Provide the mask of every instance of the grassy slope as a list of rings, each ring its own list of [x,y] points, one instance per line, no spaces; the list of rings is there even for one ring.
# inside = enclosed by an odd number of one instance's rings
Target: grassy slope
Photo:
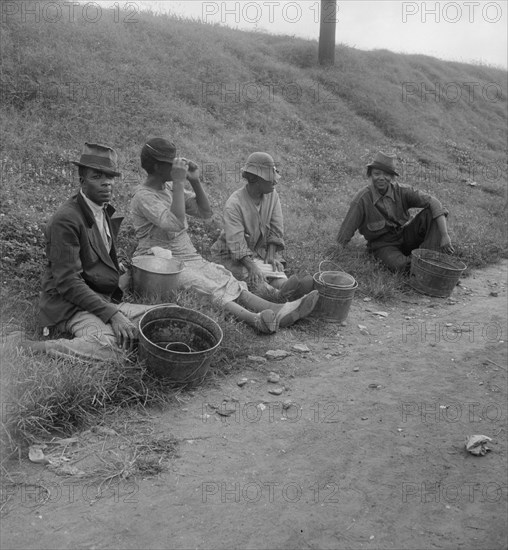
[[[228,195],[240,184],[239,169],[246,156],[254,150],[269,150],[279,161],[284,178],[280,186],[289,246],[288,255],[294,267],[314,270],[323,250],[331,243],[353,193],[364,183],[364,166],[378,149],[397,153],[403,176],[401,180],[434,192],[451,209],[450,226],[452,237],[465,261],[477,266],[496,257],[505,246],[506,116],[506,72],[492,68],[440,61],[426,56],[392,54],[387,51],[364,52],[338,45],[336,68],[324,69],[315,65],[316,42],[238,31],[171,18],[138,13],[136,24],[113,23],[111,12],[105,12],[98,24],[21,22],[13,18],[2,25],[2,190],[1,219],[4,266],[10,282],[2,288],[22,290],[23,297],[37,295],[43,224],[61,201],[75,188],[75,173],[68,161],[78,157],[84,140],[110,143],[120,151],[123,177],[118,184],[115,203],[124,214],[133,188],[143,178],[137,161],[140,147],[148,136],[163,135],[175,140],[182,154],[200,161],[217,215]],[[438,97],[416,93],[404,98],[403,87],[409,84],[419,90],[458,82],[462,87],[461,98],[454,100],[454,87]],[[217,227],[195,227],[197,240],[202,236],[205,253]],[[132,245],[127,218],[122,245],[128,255]],[[462,83],[476,83],[472,101]],[[478,187],[466,186],[466,179],[478,181]]]
[[[0,294],[3,324],[34,330],[43,254],[42,230],[48,217],[76,188],[75,168],[68,161],[79,157],[84,140],[113,144],[120,153],[123,176],[117,183],[115,206],[125,215],[133,189],[142,179],[138,158],[140,147],[150,135],[168,136],[178,144],[181,153],[200,162],[217,218],[213,223],[191,225],[194,239],[205,255],[217,231],[221,208],[230,192],[240,185],[239,169],[249,152],[266,149],[278,159],[284,177],[280,187],[284,209],[290,268],[314,270],[333,238],[355,191],[365,183],[364,167],[378,149],[397,152],[404,181],[435,192],[451,210],[450,230],[459,253],[470,265],[480,265],[506,254],[506,72],[485,67],[443,62],[429,57],[397,55],[386,51],[365,52],[338,46],[336,68],[326,69],[316,67],[316,42],[242,32],[181,20],[138,13],[136,25],[115,24],[107,11],[97,24],[1,22],[0,122],[2,135],[0,225],[3,278]],[[103,389],[86,371],[79,383],[64,361],[11,355],[4,357],[3,374],[10,368],[17,373],[14,425],[28,438],[56,425],[68,432],[86,421]],[[366,261],[362,239],[356,236],[352,250],[340,263],[360,281],[362,291],[381,298],[399,296],[401,281]],[[265,340],[252,338],[251,331],[214,312],[226,334],[218,362],[226,372],[239,355],[256,352]],[[472,102],[464,90],[459,102],[413,94],[403,102],[403,82],[417,86],[469,82],[479,83]],[[136,378],[123,380],[112,401],[104,401],[104,410],[123,402],[138,402],[139,388],[156,400],[159,390],[136,370]],[[133,248],[132,230],[127,216],[120,244],[126,257]],[[501,92],[495,102],[482,97],[481,87],[493,82]],[[119,385],[114,364],[105,369],[113,385]],[[202,308],[189,297],[181,298],[190,307]],[[476,188],[465,185],[468,178],[478,181]],[[224,92],[240,89],[240,98]],[[83,388],[77,399],[75,387]]]

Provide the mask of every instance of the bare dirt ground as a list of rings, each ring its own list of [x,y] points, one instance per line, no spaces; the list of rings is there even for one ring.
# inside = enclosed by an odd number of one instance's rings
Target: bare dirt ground
[[[165,471],[157,476],[143,475],[112,479],[97,492],[97,485],[76,476],[61,477],[26,459],[14,463],[3,488],[2,549],[208,548],[347,549],[379,548],[398,549],[459,548],[505,549],[508,544],[507,525],[507,261],[464,278],[449,299],[430,298],[411,292],[394,308],[356,297],[345,326],[324,323],[312,335],[293,328],[266,339],[268,349],[282,349],[292,352],[285,360],[253,364],[251,368],[183,395],[181,404],[163,412],[150,411],[150,417],[124,420],[125,429],[149,425],[152,440],[178,440],[177,457],[160,459]],[[469,454],[464,446],[467,435],[482,434],[492,437],[491,451],[480,457]],[[112,444],[119,457],[126,450],[121,437],[105,434],[97,440],[104,447]],[[280,384],[267,383],[267,375],[271,370],[281,375]],[[304,353],[291,349],[296,343],[306,344],[311,351]],[[281,396],[272,395],[267,391],[276,386],[285,387]],[[236,384],[242,376],[249,380],[242,388]],[[293,403],[286,410],[281,403],[288,399]]]

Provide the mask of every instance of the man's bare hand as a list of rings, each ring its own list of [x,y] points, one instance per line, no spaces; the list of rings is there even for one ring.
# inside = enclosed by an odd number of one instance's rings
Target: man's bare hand
[[[441,238],[440,247],[442,252],[449,254],[451,254],[455,251],[451,243],[451,240],[448,234]]]
[[[183,183],[186,181],[187,173],[189,165],[187,160],[182,158],[175,158],[172,165],[171,176],[173,183]]]
[[[118,311],[110,320],[113,330],[117,339],[117,343],[119,347],[126,351],[132,351],[134,344],[138,338],[138,332],[137,328],[125,315]]]
[[[188,167],[187,178],[191,183],[194,181],[199,180],[200,173],[199,168],[199,167],[194,161],[187,159],[181,159],[185,161],[188,163]]]
[[[254,288],[261,284],[265,281],[265,276],[259,267],[253,264],[248,268],[249,270],[248,283],[249,287]]]
[[[272,244],[268,244],[267,251],[264,260],[264,264],[270,264],[275,272],[284,272],[284,267],[281,261],[276,258],[276,246]]]

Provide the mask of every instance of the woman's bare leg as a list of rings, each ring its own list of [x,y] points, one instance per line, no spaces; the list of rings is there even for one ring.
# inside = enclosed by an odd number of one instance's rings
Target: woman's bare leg
[[[307,316],[312,312],[317,303],[320,294],[315,290],[306,295],[298,300],[281,304],[272,303],[257,296],[248,291],[243,291],[237,299],[238,303],[256,312],[260,312],[265,310],[270,309],[276,314],[277,325],[282,328],[289,326],[298,320]]]
[[[253,312],[246,309],[236,302],[228,302],[224,307],[225,311],[232,315],[239,320],[244,322],[250,326],[263,333],[272,333],[277,332],[278,328],[275,312],[268,308],[259,312]]]

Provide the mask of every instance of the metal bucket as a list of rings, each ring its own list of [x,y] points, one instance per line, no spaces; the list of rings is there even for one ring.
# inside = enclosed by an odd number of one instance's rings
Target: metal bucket
[[[423,249],[416,249],[411,252],[411,266],[409,283],[412,288],[421,293],[433,296],[445,298],[450,296],[458,281],[462,272],[468,267],[463,262],[448,255],[433,250]]]
[[[342,271],[325,271],[319,273],[319,281],[323,284],[329,287],[346,288],[351,288],[356,285],[356,281],[354,277]]]
[[[179,282],[179,275],[184,268],[183,262],[173,259],[163,258],[151,255],[136,256],[132,260],[132,278],[134,294],[142,298],[159,301],[173,301],[175,297]]]
[[[145,362],[148,370],[158,376],[162,377],[169,383],[178,386],[190,386],[195,385],[202,381],[208,370],[212,358],[222,341],[223,335],[221,328],[214,320],[197,311],[177,306],[162,305],[148,310],[142,317],[139,324],[139,358]]]
[[[333,322],[342,322],[347,318],[358,284],[355,279],[352,287],[344,287],[330,286],[324,283],[320,279],[321,273],[319,272],[314,275],[314,288],[318,290],[319,294],[319,299],[312,315],[320,318],[326,321]]]

